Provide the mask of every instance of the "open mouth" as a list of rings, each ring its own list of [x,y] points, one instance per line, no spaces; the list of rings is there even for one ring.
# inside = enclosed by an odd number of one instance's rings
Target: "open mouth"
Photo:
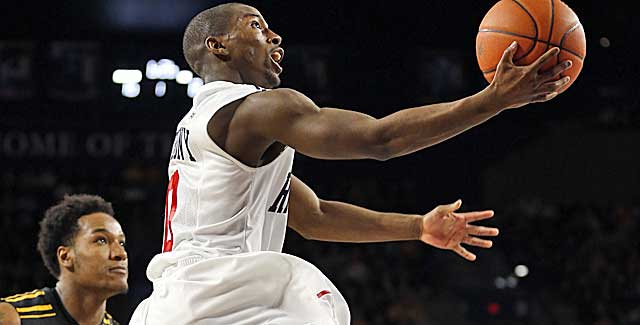
[[[280,65],[280,62],[283,60],[284,56],[284,51],[282,48],[278,48],[276,49],[270,53],[270,57],[275,67],[276,67],[277,73],[281,73],[283,69]]]

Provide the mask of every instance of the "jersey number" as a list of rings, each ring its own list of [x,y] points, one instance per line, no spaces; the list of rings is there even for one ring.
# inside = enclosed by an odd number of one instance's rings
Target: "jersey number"
[[[173,247],[173,234],[172,230],[171,223],[175,214],[177,206],[177,190],[179,179],[179,174],[177,170],[176,170],[171,177],[169,183],[166,196],[165,214],[164,225],[164,235],[162,252],[170,252]]]

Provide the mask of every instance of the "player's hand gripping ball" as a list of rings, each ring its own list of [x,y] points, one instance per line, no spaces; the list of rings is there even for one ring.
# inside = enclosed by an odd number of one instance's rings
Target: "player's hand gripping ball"
[[[558,93],[562,93],[570,87],[577,78],[582,68],[586,53],[586,42],[584,30],[576,14],[566,4],[559,0],[500,0],[486,14],[480,25],[476,41],[476,55],[481,70],[486,80],[492,82],[496,69],[505,49],[515,40],[519,44],[513,60],[516,65],[527,65],[532,63],[548,50],[553,47],[559,47],[560,51],[555,60],[551,60],[543,67],[543,71],[565,60],[571,60],[573,64],[570,68],[561,74],[557,79],[567,76],[571,78],[568,84],[561,88]]]

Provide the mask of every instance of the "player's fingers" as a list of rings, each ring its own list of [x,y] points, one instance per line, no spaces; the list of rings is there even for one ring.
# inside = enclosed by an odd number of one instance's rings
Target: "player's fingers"
[[[544,93],[537,95],[531,99],[530,103],[544,102],[548,101],[554,98],[558,95],[558,92],[551,92],[547,93]]]
[[[518,45],[517,41],[514,41],[510,46],[506,48],[498,65],[507,63],[508,64],[513,64],[513,58],[515,54],[517,51]]]
[[[457,214],[465,219],[465,221],[470,222],[492,218],[494,215],[494,211],[490,210],[485,210],[487,211],[466,212],[462,213],[457,213]]]
[[[570,68],[572,66],[572,62],[571,60],[567,60],[557,65],[556,65],[550,69],[544,72],[540,72],[539,80],[542,84],[546,82],[554,79],[563,72]]]
[[[480,236],[496,236],[500,233],[498,228],[482,226],[468,225],[466,227],[467,234],[471,235]]]
[[[485,248],[491,248],[493,244],[491,240],[479,239],[481,238],[466,236],[468,237],[463,238],[462,242],[469,245]]]
[[[459,245],[454,248],[453,247],[454,252],[455,252],[462,257],[470,261],[475,261],[477,256],[470,252],[460,245]]]
[[[570,78],[571,77],[567,76],[555,81],[550,81],[546,82],[540,86],[539,86],[537,90],[541,93],[545,94],[559,91],[559,90],[570,82]]]
[[[549,61],[557,55],[559,54],[560,50],[558,47],[554,47],[546,52],[542,55],[533,63],[532,64],[533,69],[537,72]]]
[[[448,213],[453,212],[457,210],[461,207],[462,202],[459,198],[458,200],[450,204],[446,205],[441,205],[437,207],[438,211],[442,212],[443,213]]]

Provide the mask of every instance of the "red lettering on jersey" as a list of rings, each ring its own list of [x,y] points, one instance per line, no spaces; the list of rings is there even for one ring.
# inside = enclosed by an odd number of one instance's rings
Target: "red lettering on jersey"
[[[176,170],[171,177],[169,183],[166,196],[165,212],[164,229],[164,235],[162,252],[168,252],[172,250],[173,246],[173,235],[172,230],[171,223],[175,214],[177,206],[177,190],[179,179],[179,174],[177,170]]]
[[[330,294],[330,291],[326,290],[324,290],[320,291],[318,294],[317,292],[317,297],[320,298],[324,296],[325,295]]]

